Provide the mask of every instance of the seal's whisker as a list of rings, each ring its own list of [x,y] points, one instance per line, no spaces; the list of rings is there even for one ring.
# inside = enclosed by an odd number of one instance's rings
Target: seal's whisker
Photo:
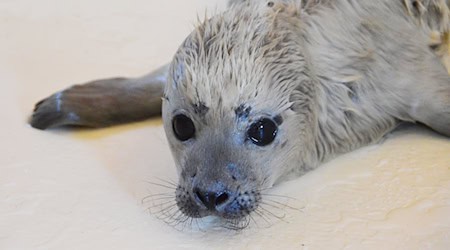
[[[203,222],[203,218],[195,218],[195,220],[197,227],[199,230],[199,231],[204,232],[206,232],[205,229],[202,228],[199,222],[199,221]]]
[[[274,213],[276,212],[271,211],[269,207],[267,207],[267,204],[261,203],[259,207],[260,209],[260,211],[264,212],[278,219],[281,219],[287,216],[286,215],[284,212],[283,215],[278,215]],[[279,209],[277,210],[281,210],[283,209]]]
[[[189,227],[192,228],[193,228],[193,224],[195,220],[195,218],[191,217],[190,216]]]
[[[273,224],[270,220],[266,215],[262,213],[261,213],[258,209],[253,212],[260,217],[261,217],[261,219],[265,221],[267,225],[267,227],[269,227],[273,225]]]
[[[284,221],[285,216],[286,216],[285,214],[281,215],[277,215],[274,213],[265,208],[263,207],[265,206],[259,206],[259,207],[262,211],[260,212],[264,212],[280,220]]]
[[[163,220],[164,223],[173,228],[177,230],[178,230],[177,225],[180,224],[181,219],[185,216],[184,215],[177,212],[173,215],[175,215],[172,219],[168,220]]]
[[[151,205],[147,207],[147,209],[151,214],[155,214],[160,211],[169,208],[171,206],[176,205],[176,202],[173,200],[169,200],[171,201],[165,201],[164,203],[154,204]],[[156,208],[158,208],[157,212],[151,212]]]
[[[154,204],[170,200],[175,200],[175,199],[174,195],[173,197],[169,196],[162,196],[164,197],[151,198],[151,199],[149,198],[143,199],[141,202],[142,205],[150,203]]]
[[[172,187],[177,188],[178,184],[175,182],[171,180],[166,180],[159,177],[155,177],[156,179],[169,185],[174,186]]]
[[[160,193],[148,195],[142,198],[144,199],[141,200],[151,199],[149,198],[156,197],[175,197],[175,193],[173,192],[169,192],[165,193]]]
[[[267,201],[263,202],[262,200],[260,203],[261,205],[265,205],[275,209],[279,209],[279,210],[283,209],[283,207],[279,205],[275,204],[271,204]]]
[[[272,197],[276,197],[292,200],[299,200],[293,197],[283,195],[271,194],[259,192],[262,194],[260,195]]]
[[[225,224],[224,223],[223,227],[229,230],[237,230],[237,228],[236,221],[234,220],[227,220]]]
[[[203,231],[200,229],[200,226],[197,219],[195,218],[193,218],[193,224],[194,222],[199,231]]]
[[[175,193],[171,192],[166,192],[168,193],[163,193],[151,194],[143,197],[142,199],[143,201],[149,199],[153,198],[154,197],[175,197]]]
[[[232,220],[228,220],[221,226],[224,228],[230,230],[238,231],[243,229],[247,227],[248,225],[244,220],[234,219],[230,219]]]
[[[175,196],[169,196],[171,197],[167,196],[169,197],[164,197],[154,198],[148,201],[143,201],[147,203],[150,202],[160,201],[169,200],[174,200],[175,198]]]
[[[189,223],[188,222],[190,218],[191,217],[186,217],[186,220],[181,223],[181,227],[182,226],[180,230],[183,231],[185,231],[186,228]]]
[[[246,216],[244,219],[243,228],[247,228],[250,224],[251,220],[249,216]]]
[[[141,201],[142,204],[146,204],[151,203],[152,205],[146,208],[152,214],[156,214],[154,215],[160,214],[163,210],[171,208],[176,205],[176,201],[175,200],[176,196],[175,192],[176,188],[175,184],[160,178],[156,178],[157,180],[163,182],[161,183],[154,182],[150,181],[145,181],[146,183],[171,190],[171,192],[164,192],[155,194],[151,194],[144,197]],[[156,208],[160,208],[160,210],[156,211],[151,211],[155,209]]]
[[[176,190],[176,185],[175,187],[173,186],[169,186],[168,184],[164,184],[148,181],[146,181],[146,183],[157,186],[162,187],[173,190]]]
[[[170,222],[173,227],[173,223],[178,222],[180,218],[184,217],[185,215],[178,209],[176,209],[171,216],[170,215],[168,219],[166,219],[166,222]]]
[[[286,215],[286,214],[281,215],[277,215],[277,214],[264,207],[265,204],[260,204],[260,206],[254,212],[266,221],[268,225],[269,228],[273,223],[272,219],[274,218],[277,220],[279,220],[287,223],[286,219],[285,221],[284,219]]]
[[[156,218],[165,222],[169,222],[173,220],[173,218],[177,213],[178,215],[178,211],[177,211],[172,208],[171,210],[170,208],[170,212],[159,214],[161,215],[156,216]]]
[[[150,209],[158,208],[161,209],[156,211],[158,212],[155,212],[155,214],[161,211],[165,211],[163,210],[168,209],[171,207],[175,207],[176,205],[176,201],[167,201],[169,202],[165,202],[161,204],[155,204],[151,206],[147,207]]]
[[[180,210],[178,210],[175,206],[165,213],[162,214],[165,216],[159,216],[158,220],[159,219],[160,219],[169,224],[173,224],[173,222],[176,222],[179,217],[180,219],[180,216],[184,216]]]
[[[167,211],[167,209],[172,208],[170,207],[174,207],[176,206],[176,202],[174,200],[173,203],[166,204],[166,206],[165,207],[159,206],[151,206],[146,209],[151,213],[149,214],[153,214],[156,215],[162,212]],[[160,209],[154,212],[152,212],[152,208],[153,209],[157,207],[161,208]]]
[[[172,206],[165,211],[161,212],[159,217],[164,220],[168,220],[172,219],[180,212],[177,208],[176,206]]]
[[[261,187],[265,186],[265,185],[269,179],[269,176],[265,176],[263,180],[262,181],[261,186],[260,184]],[[258,191],[263,191],[271,188],[272,187],[268,187],[268,188],[260,190]]]
[[[232,220],[231,223],[232,223],[232,227],[231,229],[236,231],[241,230],[242,230],[248,227],[250,223],[250,219],[246,216],[246,217]]]
[[[187,228],[193,228],[196,226],[199,230],[203,231],[199,223],[197,218],[190,216],[185,215],[180,209],[177,204],[175,191],[169,193],[165,193],[150,195],[144,197],[143,202],[152,202],[153,204],[146,209],[158,219],[163,221],[167,225],[179,231],[183,231]],[[158,186],[174,190],[177,188],[176,184],[160,179],[158,180],[164,183],[147,182],[147,183]]]
[[[181,224],[183,227],[184,229],[184,225],[185,223],[190,217],[187,216],[183,214],[180,214],[176,219],[176,223],[174,225],[176,226]]]
[[[259,224],[257,222],[254,218],[251,213],[248,215],[253,222],[256,226],[258,228],[260,228]]]
[[[172,205],[176,204],[176,201],[172,200],[168,200],[170,201],[165,201],[161,203],[156,204],[152,204],[154,205],[147,207],[150,208],[162,207],[168,204],[174,204]]]
[[[162,218],[161,218],[164,222],[168,223],[172,223],[172,222],[176,221],[176,219],[182,212],[177,209],[171,214],[169,214]],[[169,211],[172,212],[173,208]]]
[[[261,204],[263,204],[276,208],[281,209],[285,209],[287,208],[292,210],[301,211],[301,208],[293,207],[295,206],[288,205],[288,202],[284,203],[270,199],[264,199],[264,201],[261,201]]]
[[[188,221],[190,217],[187,216],[183,214],[182,214],[176,219],[177,221],[178,222],[174,225],[177,226],[181,224],[182,228],[182,230],[184,230],[186,222]]]
[[[164,221],[168,219],[166,218],[170,218],[173,213],[177,212],[177,210],[172,207],[170,208],[169,208],[164,211],[158,211],[158,213],[153,213],[152,215],[156,217],[156,218]]]
[[[150,200],[147,202],[145,203],[151,203],[151,207],[157,207],[157,206],[161,207],[165,205],[166,204],[171,202],[176,203],[176,200],[172,197],[160,197],[162,198],[158,198]]]

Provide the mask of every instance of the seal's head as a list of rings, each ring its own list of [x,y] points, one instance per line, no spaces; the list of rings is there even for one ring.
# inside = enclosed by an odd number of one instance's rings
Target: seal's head
[[[239,5],[222,14],[204,22],[182,44],[173,61],[163,103],[163,116],[166,133],[179,173],[179,185],[176,192],[177,206],[188,217],[201,217],[213,215],[232,220],[243,218],[258,207],[262,199],[261,192],[295,171],[300,171],[308,163],[307,148],[312,138],[312,98],[314,90],[307,73],[297,12],[286,5],[263,2],[258,4]]]

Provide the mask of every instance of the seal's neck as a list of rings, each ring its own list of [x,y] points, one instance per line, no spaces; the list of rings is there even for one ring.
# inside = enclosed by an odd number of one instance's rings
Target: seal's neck
[[[319,162],[325,161],[337,155],[351,151],[362,146],[377,142],[384,135],[395,127],[397,123],[395,119],[377,109],[376,105],[370,104],[370,100],[362,100],[359,98],[367,98],[358,95],[344,84],[331,81],[324,79],[320,79],[317,88],[317,104],[316,108],[317,114],[315,137],[315,149],[317,158]]]
[[[335,33],[346,34],[345,25],[336,25],[335,29],[344,29],[342,30],[329,30],[328,25],[321,25],[327,15],[312,15],[305,19],[301,29],[302,37],[302,48],[305,58],[308,74],[314,86],[313,111],[314,123],[312,127],[314,138],[314,153],[317,165],[337,155],[348,152],[357,148],[377,141],[396,126],[397,120],[381,108],[374,97],[376,94],[364,71],[359,70],[359,66],[363,63],[367,64],[371,63],[364,58],[350,56],[359,53],[347,44],[347,39],[332,39]],[[333,13],[333,8],[322,10]],[[342,49],[336,51],[336,47]]]

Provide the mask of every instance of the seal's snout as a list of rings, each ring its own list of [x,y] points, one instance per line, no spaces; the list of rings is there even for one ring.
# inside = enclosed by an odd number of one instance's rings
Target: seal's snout
[[[176,191],[176,203],[181,213],[187,217],[200,218],[210,216],[215,216],[226,220],[231,220],[235,222],[240,220],[245,221],[245,217],[257,209],[261,198],[260,194],[262,179],[259,175],[259,171],[253,168],[250,160],[243,151],[234,149],[230,144],[235,142],[228,143],[228,138],[220,137],[213,131],[210,136],[203,138],[194,138],[188,143],[192,143],[186,153],[186,158],[182,160],[181,169],[178,187]],[[176,126],[180,125],[178,130],[182,131],[182,126],[178,123]]]
[[[233,185],[223,180],[219,180],[208,182],[197,179],[194,183],[192,187],[192,198],[199,209],[208,211],[208,213],[223,216],[227,215],[230,206],[233,206],[232,203],[235,202],[238,195],[238,193],[233,187]]]
[[[197,218],[213,215],[227,219],[239,219],[246,216],[257,208],[261,199],[261,194],[257,191],[252,189],[248,190],[241,185],[235,186],[231,184],[227,184],[217,181],[206,184],[202,183],[195,184],[186,187],[180,186],[177,189],[176,196],[177,204],[181,212],[187,216]]]
[[[230,198],[231,196],[229,191],[227,190],[203,190],[199,188],[194,188],[193,192],[195,197],[195,199],[199,205],[201,205],[205,206],[208,210],[213,211],[218,211],[218,212],[224,208],[231,199]]]

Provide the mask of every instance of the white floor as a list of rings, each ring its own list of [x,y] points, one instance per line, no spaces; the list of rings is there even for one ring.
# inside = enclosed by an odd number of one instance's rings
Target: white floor
[[[381,143],[341,157],[298,179],[275,188],[272,192],[281,195],[287,195],[295,199],[276,198],[277,202],[299,209],[283,208],[266,208],[281,219],[270,215],[265,219],[255,216],[255,221],[249,229],[236,233],[203,225],[203,231],[198,231],[195,223],[181,231],[169,227],[145,210],[152,204],[140,202],[146,195],[165,192],[165,188],[148,184],[157,177],[176,180],[175,172],[160,121],[156,120],[98,130],[56,130],[44,132],[30,128],[25,122],[35,102],[53,92],[72,84],[98,78],[121,75],[128,76],[140,75],[170,60],[177,47],[195,24],[198,12],[201,17],[207,7],[210,14],[224,8],[224,0],[157,1],[153,0],[0,0],[0,9],[0,249],[303,249],[447,249],[450,245],[450,140],[425,129],[411,126],[396,132]]]

